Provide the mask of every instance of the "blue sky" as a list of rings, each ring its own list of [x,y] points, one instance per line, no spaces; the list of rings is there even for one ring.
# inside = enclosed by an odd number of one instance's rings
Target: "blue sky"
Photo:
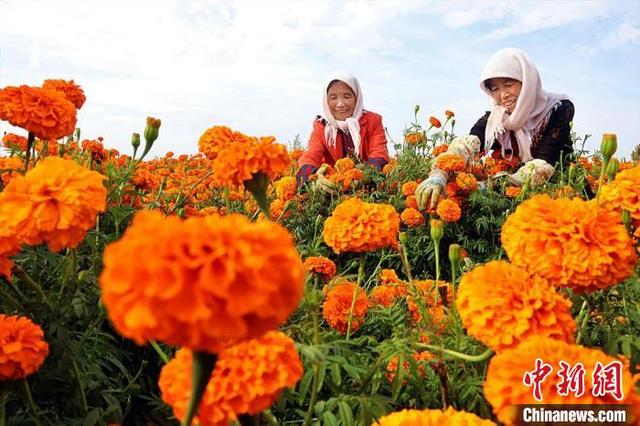
[[[147,114],[163,119],[160,135],[152,154],[197,152],[197,138],[210,126],[223,124],[252,135],[274,135],[284,144],[299,135],[306,144],[313,117],[321,111],[321,96],[329,75],[336,70],[351,71],[362,84],[365,108],[381,113],[393,140],[400,140],[405,125],[412,119],[414,104],[421,104],[420,118],[424,123],[430,115],[442,116],[445,109],[456,111],[456,134],[466,133],[488,107],[488,102],[477,81],[488,56],[502,47],[518,47],[528,52],[538,67],[545,90],[569,94],[576,107],[574,127],[578,134],[592,133],[595,148],[603,132],[617,132],[621,155],[627,156],[640,139],[640,1],[454,1],[411,1],[365,2],[301,1],[293,2],[259,1],[211,2],[203,1],[144,0],[74,1],[0,0],[0,87],[19,84],[40,85],[45,78],[73,79],[83,87],[88,99],[78,116],[83,138],[104,137],[106,145],[128,153],[131,132],[142,132]],[[6,122],[1,122],[0,131],[12,130]]]

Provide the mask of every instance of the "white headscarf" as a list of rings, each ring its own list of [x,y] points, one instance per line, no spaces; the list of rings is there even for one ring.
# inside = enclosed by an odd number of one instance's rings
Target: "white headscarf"
[[[519,49],[513,48],[505,48],[492,55],[484,68],[479,86],[489,97],[492,107],[485,131],[485,154],[496,139],[502,145],[503,154],[505,149],[511,149],[511,143],[509,131],[514,131],[518,145],[520,159],[525,162],[533,159],[531,153],[531,137],[541,130],[541,126],[545,125],[549,114],[563,99],[569,99],[566,95],[547,93],[542,89],[540,76],[535,66],[526,53]],[[485,85],[485,81],[492,78],[509,78],[517,80],[522,83],[521,93],[518,97],[514,111],[510,115],[505,108],[498,105],[493,98],[490,91]]]
[[[361,88],[359,82],[353,75],[343,72],[335,72],[329,79],[323,90],[323,109],[325,118],[327,121],[325,128],[325,138],[329,146],[335,146],[338,129],[348,132],[354,144],[354,152],[359,155],[360,143],[360,129],[359,120],[363,113],[363,98]],[[336,120],[333,116],[330,110],[327,97],[328,86],[333,80],[338,80],[349,86],[356,96],[356,104],[352,116],[343,121]]]

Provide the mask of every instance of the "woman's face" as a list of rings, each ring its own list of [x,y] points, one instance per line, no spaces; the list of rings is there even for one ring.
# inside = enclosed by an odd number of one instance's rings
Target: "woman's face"
[[[354,93],[348,85],[340,81],[333,83],[327,92],[327,100],[330,111],[336,120],[343,121],[352,116],[356,105],[356,97]]]
[[[516,106],[516,103],[522,89],[522,83],[517,80],[509,78],[493,78],[488,81],[487,85],[493,98],[497,104],[506,108],[509,113],[512,113]]]

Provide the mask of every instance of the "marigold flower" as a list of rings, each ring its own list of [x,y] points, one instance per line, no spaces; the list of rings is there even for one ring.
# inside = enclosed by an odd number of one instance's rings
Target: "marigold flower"
[[[429,118],[429,122],[431,126],[438,128],[442,127],[440,120],[433,116],[430,116]]]
[[[345,157],[346,158],[338,159],[335,163],[334,168],[336,172],[340,173],[344,173],[350,170],[355,168],[355,164],[351,158]]]
[[[289,212],[284,211],[287,207],[288,202],[286,202],[280,199],[274,199],[270,204],[269,208],[270,214],[273,220],[278,220],[281,216],[285,218],[289,216]]]
[[[626,403],[632,406],[640,401],[634,389],[634,384],[627,364],[623,368],[621,385],[624,399],[618,402],[611,394],[595,398],[590,391],[589,376],[585,377],[586,392],[578,398],[572,391],[566,397],[559,394],[557,388],[561,381],[561,376],[556,373],[561,370],[560,362],[564,361],[572,367],[579,363],[584,366],[589,375],[595,370],[597,361],[604,365],[620,360],[612,357],[597,349],[592,349],[541,336],[533,336],[516,347],[496,354],[490,361],[484,386],[484,393],[498,419],[507,425],[515,424],[516,411],[512,409],[514,404],[622,404]],[[522,384],[525,373],[535,370],[537,358],[552,366],[553,370],[540,385],[543,400],[539,402],[533,397],[533,389]]]
[[[0,119],[7,121],[15,126],[23,128],[44,140],[55,140],[73,133],[76,123],[76,108],[64,95],[56,91],[23,85],[19,87],[10,86],[0,89]]]
[[[460,156],[456,154],[450,153],[444,153],[437,156],[436,161],[436,166],[437,168],[446,172],[458,172],[464,170],[465,166],[465,160]]]
[[[407,144],[412,146],[420,143],[426,140],[425,136],[423,132],[411,132],[405,134],[405,140]]]
[[[303,366],[295,348],[294,341],[279,331],[270,331],[258,338],[244,342],[225,349],[220,353],[202,399],[195,422],[202,426],[226,426],[243,414],[255,415],[270,407],[279,397],[283,388],[293,388],[303,374]],[[158,382],[162,400],[172,407],[174,415],[181,421],[185,417],[192,385],[192,352],[186,348],[182,348],[176,353],[175,357],[162,368]]]
[[[386,204],[367,203],[357,198],[349,198],[338,205],[329,218],[325,221],[323,237],[326,244],[332,248],[335,253],[345,252],[365,252],[377,250],[383,248],[396,246],[400,223],[400,218],[393,206]]]
[[[405,208],[401,214],[401,219],[404,224],[411,228],[417,227],[422,225],[425,221],[424,217],[420,211],[414,208]]]
[[[104,146],[102,142],[98,140],[83,140],[81,143],[82,150],[86,153],[88,153],[95,162],[100,162],[104,161],[107,157],[107,153],[104,148]]]
[[[302,296],[304,279],[304,270],[290,233],[279,224],[269,221],[252,222],[242,215],[194,217],[183,220],[174,216],[165,217],[157,211],[139,211],[122,238],[106,247],[104,257],[104,269],[100,277],[102,297],[110,318],[118,332],[140,344],[153,339],[215,354],[232,343],[253,338],[279,326],[297,306]]]
[[[26,317],[12,316],[0,314],[0,382],[7,380],[16,380],[24,378],[38,370],[47,356],[49,350],[48,345],[44,338],[43,330],[36,324]]]
[[[623,210],[628,210],[634,220],[640,220],[640,184],[640,165],[636,167],[624,170],[618,173],[613,181],[602,189],[601,197],[601,201],[604,207],[608,209],[613,210],[619,213]]]
[[[401,192],[404,196],[408,197],[414,195],[418,185],[418,183],[414,181],[411,181],[404,183],[401,188]]]
[[[226,147],[234,143],[245,143],[250,140],[250,137],[242,133],[225,126],[213,126],[205,131],[201,136],[198,143],[199,151],[205,155],[209,160],[215,160],[219,152]]]
[[[411,195],[407,197],[405,201],[406,208],[411,208],[418,209],[419,206],[418,205],[417,200],[415,195]]]
[[[477,180],[476,180],[475,176],[469,173],[461,172],[457,176],[455,181],[458,187],[463,191],[468,193],[477,190],[478,186]]]
[[[334,277],[336,273],[337,269],[335,263],[331,260],[323,256],[312,256],[305,259],[304,264],[304,270],[310,273],[315,273],[321,275],[323,279],[328,280]]]
[[[460,426],[495,426],[494,422],[483,419],[472,413],[462,411],[458,411],[451,407],[446,410],[430,409],[421,410],[411,409],[407,409],[389,414],[381,418],[371,426]]]
[[[2,140],[3,146],[11,150],[23,152],[27,150],[28,141],[26,137],[22,136],[12,133],[8,133],[3,136]]]
[[[331,327],[343,334],[347,333],[349,313],[350,313],[354,294],[356,291],[356,301],[353,310],[351,326],[351,332],[355,332],[364,324],[369,305],[365,290],[353,283],[348,281],[343,281],[333,285],[326,291],[325,298],[323,305],[323,317]]]
[[[555,288],[544,279],[536,276],[528,276],[525,270],[504,261],[493,261],[476,267],[462,277],[456,296],[456,303],[462,322],[468,333],[496,351],[513,347],[533,336],[543,336],[571,342],[576,328],[575,322],[571,315],[571,302],[556,292]]]
[[[446,153],[448,149],[448,144],[442,144],[434,147],[432,153],[433,156],[436,157],[441,154]]]
[[[19,176],[12,179],[0,195],[0,222],[3,222],[28,244],[34,245],[46,242],[51,251],[58,251],[65,247],[75,248],[84,238],[87,231],[95,226],[97,214],[105,210],[106,204],[106,189],[103,184],[104,176],[79,165],[73,161],[57,157],[48,157],[40,162],[24,176]]]
[[[506,220],[502,228],[501,239],[505,250],[512,263],[546,279],[554,286],[568,286],[577,292],[590,292],[608,287],[622,281],[631,275],[637,260],[637,256],[633,248],[633,243],[621,221],[620,215],[598,206],[593,202],[586,202],[578,198],[572,199],[553,199],[545,194],[537,195],[522,203]]]
[[[16,157],[0,157],[0,180],[2,181],[2,185],[7,185],[11,179],[17,176],[21,176],[20,171],[24,169],[24,162],[20,158]]]
[[[51,90],[59,92],[79,110],[87,100],[81,87],[72,80],[67,81],[60,79],[46,79],[42,85],[43,89]]]
[[[391,269],[381,269],[379,276],[380,282],[380,284],[387,284],[400,282],[400,280],[395,270]]]
[[[443,332],[449,320],[443,306],[450,306],[453,300],[453,292],[449,283],[441,280],[436,287],[434,280],[415,280],[414,284],[420,298],[420,303],[415,299],[414,295],[408,292],[407,299],[407,307],[411,320],[411,324],[418,324],[422,319],[421,304],[427,314],[431,324],[436,332]],[[446,299],[443,304],[443,293]]]
[[[241,186],[259,172],[271,178],[275,178],[289,166],[289,158],[285,146],[275,142],[273,137],[264,137],[259,139],[255,138],[243,143],[231,143],[219,151],[213,162],[214,176],[221,185],[230,186],[234,185]]]
[[[396,286],[392,285],[379,285],[372,289],[369,295],[369,301],[370,305],[374,306],[378,306],[389,307],[395,304],[396,301],[400,295]]]
[[[521,187],[513,186],[507,186],[505,189],[505,196],[508,198],[513,199],[519,196],[520,195],[522,190]]]
[[[445,116],[450,119],[454,117],[455,117],[455,113],[454,112],[449,110],[445,110]]]
[[[457,222],[461,217],[462,212],[460,206],[454,201],[450,199],[444,199],[438,203],[436,211],[439,217],[446,222]]]
[[[359,169],[355,168],[351,168],[342,172],[337,172],[329,175],[329,180],[339,186],[340,186],[342,191],[346,191],[352,187],[353,181],[362,181],[364,177],[362,173]]]
[[[387,175],[397,167],[397,162],[393,159],[383,167],[382,172],[385,175]]]
[[[422,379],[425,374],[424,368],[427,363],[434,358],[434,355],[426,351],[413,353],[411,356],[417,366],[417,378]],[[387,364],[385,375],[390,384],[394,382],[398,369],[398,364],[401,357],[396,355],[391,358]],[[410,371],[411,365],[409,361],[404,359],[401,367],[403,371],[408,372]],[[402,385],[406,385],[407,381],[405,378]]]
[[[295,197],[296,191],[296,181],[295,177],[291,176],[287,176],[282,178],[275,182],[276,196],[283,201],[287,201],[291,200]]]

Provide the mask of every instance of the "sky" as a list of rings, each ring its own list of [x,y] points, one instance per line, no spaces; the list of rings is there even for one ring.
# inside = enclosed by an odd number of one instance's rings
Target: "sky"
[[[393,141],[399,142],[417,103],[421,107],[418,118],[424,124],[431,114],[441,118],[447,109],[456,112],[456,133],[465,135],[490,104],[477,82],[489,56],[503,47],[518,47],[527,52],[538,68],[545,91],[569,94],[575,106],[574,128],[578,135],[593,134],[586,148],[597,148],[603,132],[618,133],[619,155],[628,157],[634,146],[640,144],[640,1],[336,1],[285,1],[71,0],[0,0],[0,87],[24,84],[38,86],[47,78],[72,79],[83,88],[88,99],[77,116],[83,139],[103,136],[105,146],[130,154],[130,133],[143,131],[147,115],[162,119],[162,126],[151,156],[162,156],[165,152],[196,153],[199,136],[213,125],[224,125],[254,136],[274,135],[281,143],[289,143],[298,135],[305,145],[315,116],[321,113],[322,93],[332,73],[339,70],[354,73],[361,83],[365,109],[380,113]],[[16,131],[7,122],[0,122],[0,131]]]

